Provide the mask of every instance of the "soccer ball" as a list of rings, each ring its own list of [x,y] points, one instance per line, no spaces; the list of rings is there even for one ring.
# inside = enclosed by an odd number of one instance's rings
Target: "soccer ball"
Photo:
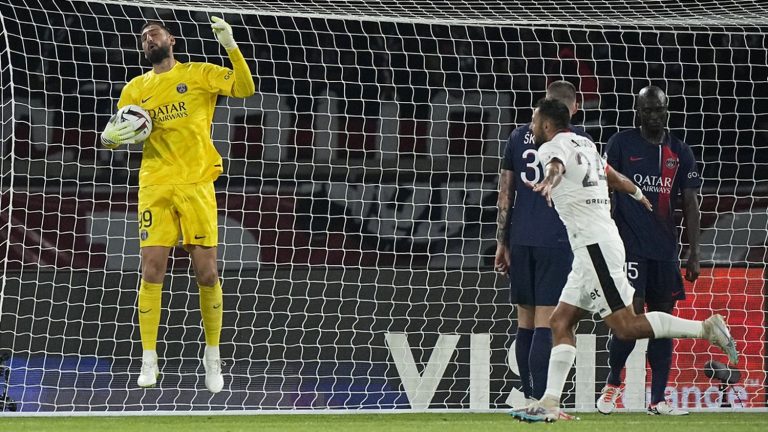
[[[130,122],[133,126],[133,130],[139,132],[135,139],[137,143],[145,141],[149,136],[152,130],[152,120],[148,112],[138,105],[126,105],[118,110],[118,112],[109,121],[118,124],[125,122]]]

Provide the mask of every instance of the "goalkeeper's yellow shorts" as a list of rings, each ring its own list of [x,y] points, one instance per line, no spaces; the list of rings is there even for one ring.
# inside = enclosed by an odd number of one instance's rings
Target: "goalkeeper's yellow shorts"
[[[218,242],[217,215],[217,205],[213,182],[182,185],[153,185],[140,188],[138,196],[138,215],[140,247],[155,246],[173,247],[177,245],[181,236],[183,245],[196,245],[210,247],[216,246]]]

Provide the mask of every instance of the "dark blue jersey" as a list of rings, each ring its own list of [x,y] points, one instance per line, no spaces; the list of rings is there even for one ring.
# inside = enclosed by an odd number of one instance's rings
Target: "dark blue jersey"
[[[640,187],[653,206],[653,212],[649,212],[637,201],[627,194],[614,194],[614,202],[613,215],[628,254],[661,261],[672,261],[678,259],[678,235],[674,215],[676,201],[683,189],[698,189],[702,182],[697,170],[695,158],[687,144],[667,132],[663,145],[652,144],[643,138],[639,129],[635,128],[615,134],[607,143],[606,152],[607,161],[610,166],[623,174]]]
[[[513,175],[515,187],[515,198],[509,221],[509,245],[522,245],[529,246],[570,248],[566,230],[554,207],[549,207],[545,199],[525,185],[525,181],[537,183],[543,179],[543,168],[540,163],[536,146],[533,141],[533,135],[529,123],[516,128],[510,135],[507,141],[501,168],[513,171]],[[570,127],[573,132],[592,139],[583,129],[576,127]]]

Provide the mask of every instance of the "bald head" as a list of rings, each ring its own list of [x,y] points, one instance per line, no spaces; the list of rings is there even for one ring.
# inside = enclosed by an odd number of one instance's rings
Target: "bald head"
[[[550,84],[547,89],[546,96],[549,99],[554,99],[566,105],[569,109],[571,115],[574,115],[578,109],[577,98],[577,92],[575,86],[570,82],[563,80],[555,81]]]
[[[644,137],[654,143],[660,142],[664,135],[668,117],[668,97],[659,87],[651,85],[643,88],[638,94],[636,104],[636,109],[639,120],[641,131]]]
[[[652,85],[647,86],[640,90],[637,101],[639,105],[645,103],[652,101],[656,101],[666,106],[668,103],[668,99],[666,95],[663,90],[656,86]]]

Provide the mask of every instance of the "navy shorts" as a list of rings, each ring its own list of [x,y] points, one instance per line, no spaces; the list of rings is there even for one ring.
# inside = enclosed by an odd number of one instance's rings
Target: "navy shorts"
[[[512,245],[510,249],[511,264],[509,269],[510,287],[510,300],[512,304],[535,306],[556,306],[571,269],[573,254],[570,248],[558,248]]]
[[[658,261],[636,256],[627,255],[625,266],[628,278],[635,290],[635,298],[644,299],[646,304],[667,303],[685,299],[685,292],[679,262],[673,261]]]

